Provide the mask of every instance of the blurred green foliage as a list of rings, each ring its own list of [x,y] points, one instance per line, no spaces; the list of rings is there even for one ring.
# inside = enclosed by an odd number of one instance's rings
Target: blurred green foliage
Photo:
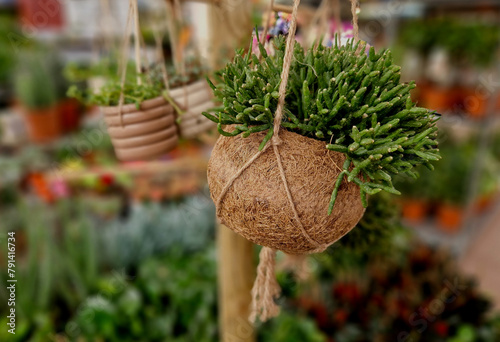
[[[498,25],[449,18],[437,19],[436,18],[424,20],[416,20],[408,22],[404,25],[400,33],[399,40],[399,44],[409,49],[415,49],[426,55],[434,48],[440,47],[445,49],[453,60],[459,62],[467,62],[474,66],[485,67],[490,65],[494,62],[500,40],[500,31]]]
[[[67,79],[74,83],[67,91],[67,96],[76,98],[82,102],[89,105],[108,106],[115,106],[119,104],[120,95],[122,91],[121,82],[118,72],[118,64],[112,59],[103,59],[99,63],[91,65],[80,65],[73,63],[67,65],[64,72]],[[130,62],[127,65],[127,70],[126,81],[124,87],[124,103],[129,104],[133,103],[139,106],[141,102],[161,95],[165,89],[163,75],[160,66],[156,64],[148,67],[141,76],[142,81],[142,85],[137,85],[137,78],[134,63]],[[171,65],[167,65],[167,70],[169,85],[170,88],[175,88],[190,83],[199,79],[208,72],[200,59],[192,57],[185,60],[185,73],[181,72]],[[88,87],[82,87],[81,82],[90,79],[94,77],[98,77],[104,79],[104,85],[99,89],[92,89]]]
[[[315,258],[322,265],[321,270],[325,272],[322,276],[327,277],[341,269],[343,270],[358,269],[365,266],[369,260],[375,256],[385,255],[389,249],[395,253],[398,249],[398,240],[407,237],[408,233],[401,223],[401,218],[400,211],[394,200],[394,196],[385,193],[381,193],[370,197],[369,201],[369,205],[363,217],[356,227],[325,251],[326,256],[322,254]]]
[[[5,85],[9,85],[12,77],[12,72],[15,65],[16,57],[16,51],[10,39],[13,34],[18,34],[18,29],[15,20],[12,16],[3,14],[0,17],[0,86]]]
[[[63,63],[56,52],[51,48],[45,46],[21,51],[18,58],[14,76],[14,83],[15,95],[22,105],[30,109],[34,109],[47,108],[56,104],[60,99],[64,98],[67,84],[62,74]]]
[[[397,181],[404,196],[431,201],[442,202],[462,206],[466,204],[468,200],[468,192],[473,170],[476,162],[478,150],[478,144],[476,136],[462,141],[454,141],[450,139],[445,142],[440,144],[440,148],[442,159],[439,163],[436,163],[434,172],[430,172],[422,167],[418,170],[420,175],[419,179],[415,180],[401,177]],[[478,196],[486,195],[490,195],[496,192],[500,185],[500,159],[495,158],[495,144],[490,144],[491,148],[486,149],[479,181]]]

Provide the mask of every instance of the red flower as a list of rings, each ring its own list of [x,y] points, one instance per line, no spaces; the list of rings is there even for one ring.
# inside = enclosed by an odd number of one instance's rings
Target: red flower
[[[334,297],[340,301],[342,301],[353,304],[357,302],[361,299],[361,292],[359,288],[356,284],[352,283],[341,283],[336,285],[335,284],[333,291]]]
[[[328,327],[329,320],[328,319],[328,314],[327,310],[325,306],[319,303],[316,303],[312,309],[312,312],[319,327],[322,328]]]
[[[105,186],[109,186],[113,184],[114,182],[114,176],[110,174],[103,174],[100,178],[100,183]]]
[[[444,337],[448,336],[449,325],[444,321],[439,321],[434,324],[434,329],[439,336]]]
[[[349,315],[347,311],[342,309],[337,309],[333,314],[333,322],[341,326],[342,325],[343,325],[347,322],[348,318]]]

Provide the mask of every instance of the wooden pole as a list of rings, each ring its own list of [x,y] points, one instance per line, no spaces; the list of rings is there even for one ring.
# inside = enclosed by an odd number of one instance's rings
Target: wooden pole
[[[209,53],[209,64],[212,69],[217,70],[224,66],[227,62],[233,58],[235,49],[243,47],[247,47],[251,39],[253,27],[252,16],[252,1],[232,0],[222,0],[215,4],[209,7],[209,44],[210,48]]]
[[[253,244],[222,225],[218,225],[217,245],[218,255],[219,326],[220,330],[220,342],[255,342],[255,334],[253,326],[248,321],[251,303],[251,292],[255,278],[254,248]],[[251,18],[252,2],[237,0],[221,0],[209,7],[209,39],[210,43],[209,58],[209,64],[215,71],[223,66],[227,59],[231,59],[235,49],[243,46],[247,47],[252,35],[253,24]]]
[[[219,316],[220,340],[223,342],[255,342],[255,333],[253,327],[248,320],[250,312],[251,296],[251,291],[255,277],[254,251],[253,244],[247,240],[233,232],[223,225],[218,225],[218,235],[217,239],[218,247],[218,280],[219,302]]]

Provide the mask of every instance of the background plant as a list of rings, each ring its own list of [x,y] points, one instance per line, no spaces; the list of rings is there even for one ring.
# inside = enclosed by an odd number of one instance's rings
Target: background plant
[[[477,137],[472,137],[464,141],[458,142],[451,140],[441,144],[441,154],[444,158],[436,165],[434,173],[422,168],[419,168],[420,178],[416,180],[401,177],[397,178],[396,183],[403,191],[405,196],[418,199],[424,199],[430,202],[442,202],[459,206],[465,206],[469,200],[468,196],[469,186],[477,157]],[[485,151],[480,173],[477,192],[477,196],[488,196],[494,194],[498,189],[500,182],[499,176],[500,172],[500,164],[494,155],[494,144],[492,148]]]
[[[434,48],[440,47],[445,49],[455,63],[467,63],[471,65],[482,67],[490,66],[494,61],[498,46],[499,34],[498,26],[492,24],[473,21],[467,21],[448,18],[437,19],[408,21],[403,27],[400,35],[399,44],[406,48],[415,49],[426,55]]]
[[[58,101],[58,93],[59,87],[57,74],[61,71],[57,68],[56,63],[48,56],[43,54],[39,51],[24,51],[20,58],[14,77],[14,88],[17,99],[25,106],[30,109],[34,109],[47,108],[52,106]]]
[[[74,64],[70,64],[65,70],[65,75],[71,82],[76,83],[95,77],[102,77],[107,81],[101,89],[91,89],[78,84],[74,84],[69,88],[67,93],[69,97],[76,98],[87,105],[110,106],[118,106],[121,93],[121,82],[116,72],[111,71],[117,69],[117,64],[105,59],[99,63],[91,66],[83,66]],[[137,85],[137,78],[135,74],[135,67],[134,63],[127,63],[128,70],[123,92],[125,96],[124,99],[124,104],[136,104],[138,107],[143,101],[160,96],[165,92],[164,80],[160,66],[156,64],[151,65],[142,76],[142,85]],[[192,57],[185,60],[185,71],[181,72],[172,65],[167,65],[168,80],[170,89],[189,84],[199,79],[207,73],[207,69],[199,58]]]

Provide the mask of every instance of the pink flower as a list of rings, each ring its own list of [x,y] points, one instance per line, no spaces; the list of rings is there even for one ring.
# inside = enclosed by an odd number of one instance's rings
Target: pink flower
[[[52,181],[51,186],[52,193],[54,194],[56,198],[65,198],[69,197],[70,194],[69,189],[67,184],[64,180],[60,179],[55,179],[57,180]]]

